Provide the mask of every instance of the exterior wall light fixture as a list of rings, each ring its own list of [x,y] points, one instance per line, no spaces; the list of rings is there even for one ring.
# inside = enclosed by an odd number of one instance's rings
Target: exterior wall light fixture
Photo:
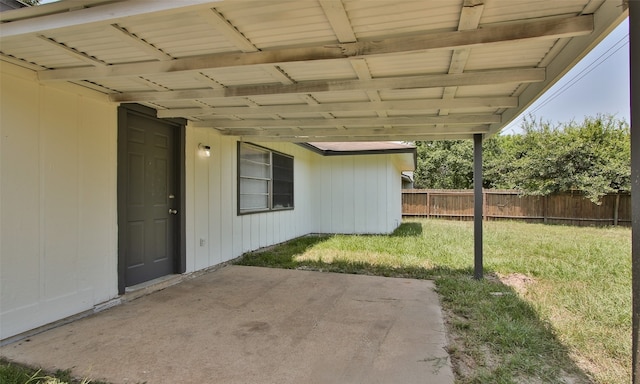
[[[204,157],[208,157],[207,158],[211,156],[211,149],[209,145],[205,145],[201,143],[199,143],[198,146],[200,156]]]

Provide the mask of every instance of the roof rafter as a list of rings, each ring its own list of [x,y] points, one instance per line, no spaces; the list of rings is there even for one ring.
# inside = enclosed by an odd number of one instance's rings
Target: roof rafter
[[[500,70],[457,74],[449,74],[384,78],[367,80],[319,81],[303,82],[285,85],[281,84],[229,87],[221,89],[202,89],[154,92],[129,92],[109,96],[113,102],[133,102],[196,99],[240,97],[260,95],[283,94],[309,93],[360,90],[430,88],[437,87],[510,83],[533,82],[545,81],[545,68],[528,68],[526,69]]]
[[[131,33],[127,30],[117,24],[111,24],[111,28],[107,29],[111,34],[121,40],[125,41],[129,44],[143,51],[147,54],[161,61],[168,60],[172,60],[173,57],[156,47]]]
[[[314,106],[319,106],[320,104],[316,99],[311,96],[307,94],[303,94],[299,95],[300,99],[306,102],[309,106],[313,107]],[[331,111],[319,111],[322,116],[328,119],[331,119],[335,117],[329,112]],[[278,106],[279,110],[280,111],[276,113],[286,113],[286,109],[286,105],[283,112],[283,108],[280,107],[282,106]],[[295,108],[299,111],[300,111],[300,108]]]
[[[207,69],[278,63],[341,59],[344,58],[428,50],[451,49],[494,43],[527,39],[552,39],[589,34],[593,29],[593,15],[585,15],[560,19],[547,19],[511,24],[491,26],[476,30],[432,33],[406,37],[311,47],[279,49],[268,51],[241,53],[224,53],[160,62],[152,62],[111,65],[103,68],[68,68],[38,72],[40,81],[55,81],[76,80],[88,78],[96,79],[120,76],[142,75],[186,71],[199,71]]]
[[[341,0],[319,0],[321,6],[340,42],[343,43],[352,42],[356,42],[356,37],[343,4]]]
[[[5,54],[4,52],[0,51],[0,60],[4,61],[20,66],[28,68],[34,70],[40,70],[47,69],[39,65],[26,61],[26,60],[9,55]]]
[[[358,58],[350,60],[350,63],[354,69],[357,75],[360,80],[371,80],[372,78],[365,58]],[[377,90],[367,90],[366,92],[369,98],[373,102],[378,102],[382,101],[379,94]],[[386,111],[380,110],[375,111],[379,117],[386,117],[387,115]]]
[[[100,60],[85,53],[68,46],[53,39],[42,35],[37,35],[37,38],[62,52],[88,64],[101,67],[104,67],[108,64]]]
[[[214,9],[208,9],[200,12],[200,16],[209,24],[213,26],[216,30],[227,37],[237,47],[244,52],[255,52],[259,49],[241,33],[227,20],[218,12]]]
[[[484,3],[480,0],[465,0],[462,8],[458,26],[458,30],[473,30],[477,29],[484,9]],[[472,48],[466,47],[464,48],[458,48],[453,51],[449,69],[449,73],[462,73],[467,62]],[[443,92],[443,99],[452,99],[455,95],[457,91],[457,87],[446,87]],[[444,108],[439,111],[439,115],[447,115],[449,110]]]

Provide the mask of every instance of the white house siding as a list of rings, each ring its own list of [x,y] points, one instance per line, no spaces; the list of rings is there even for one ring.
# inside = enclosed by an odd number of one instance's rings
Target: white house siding
[[[251,142],[273,150],[294,156],[294,201],[295,209],[237,216],[237,144],[240,138],[229,136],[222,136],[212,129],[187,127],[187,201],[187,271],[194,271],[218,264],[239,256],[245,252],[281,242],[313,232],[314,218],[312,214],[311,187],[314,172],[311,163],[312,153],[297,145],[289,143],[267,143]],[[211,146],[211,158],[200,157],[197,149],[199,143]]]
[[[315,159],[313,171],[313,189],[314,213],[317,218],[315,232],[326,233],[356,233],[361,234],[390,233],[401,223],[401,170],[397,168],[393,160],[395,155],[355,155],[322,157],[314,154]]]
[[[386,185],[387,189],[387,197],[386,199],[388,206],[389,217],[387,221],[387,234],[392,232],[402,223],[402,171],[407,170],[398,165],[398,157],[392,157],[390,162],[387,163],[386,174],[388,181]]]
[[[116,106],[107,102],[106,98],[80,88],[54,88],[38,84],[32,72],[1,63],[0,146],[0,338],[4,338],[91,308],[96,304],[112,298],[117,292],[116,214]]]
[[[1,66],[0,146],[0,340],[90,309],[117,296],[117,104],[109,102],[105,96],[81,87],[70,85],[47,86],[39,84],[33,72],[3,62]],[[191,272],[219,264],[249,251],[314,232],[337,233],[388,233],[400,222],[400,172],[393,164],[393,155],[323,157],[293,143],[254,143],[294,157],[294,210],[237,216],[237,137],[222,136],[210,128],[186,128],[186,271]],[[211,158],[201,158],[197,152],[198,142],[211,146]]]

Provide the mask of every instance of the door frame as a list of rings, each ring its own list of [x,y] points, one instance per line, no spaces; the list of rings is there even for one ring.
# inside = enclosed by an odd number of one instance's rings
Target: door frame
[[[118,106],[117,171],[117,217],[118,228],[125,228],[126,214],[126,178],[123,170],[127,163],[126,145],[122,142],[127,137],[126,132],[128,125],[128,114],[135,114],[150,118],[171,126],[177,130],[177,140],[174,144],[177,148],[177,176],[177,180],[179,193],[177,205],[180,213],[177,220],[178,230],[176,250],[177,254],[174,261],[173,273],[184,273],[186,269],[186,208],[185,197],[186,193],[185,178],[185,157],[186,127],[187,121],[183,119],[158,119],[156,110],[139,104],[122,104]],[[124,294],[126,289],[125,274],[125,240],[118,229],[118,264],[117,268],[118,282],[118,294]]]

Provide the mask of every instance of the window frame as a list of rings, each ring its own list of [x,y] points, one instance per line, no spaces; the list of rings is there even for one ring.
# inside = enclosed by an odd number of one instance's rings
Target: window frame
[[[258,145],[252,143],[237,141],[237,167],[236,171],[237,187],[237,216],[252,214],[278,211],[293,210],[295,207],[295,198],[294,194],[295,188],[295,174],[294,170],[295,166],[294,156],[293,156]],[[261,180],[267,182],[267,208],[245,209],[242,208],[242,196],[251,194],[242,194],[242,180]],[[243,146],[255,150],[264,152],[268,154],[269,163],[255,163],[268,166],[268,178],[258,177],[242,176],[242,161],[252,161],[243,157],[242,150]],[[274,183],[290,183],[290,206],[278,207],[274,207]],[[278,179],[274,178],[274,158],[276,156],[290,160],[290,181],[284,179],[288,177]],[[284,196],[281,192],[278,196]],[[285,171],[289,169],[284,167]]]

